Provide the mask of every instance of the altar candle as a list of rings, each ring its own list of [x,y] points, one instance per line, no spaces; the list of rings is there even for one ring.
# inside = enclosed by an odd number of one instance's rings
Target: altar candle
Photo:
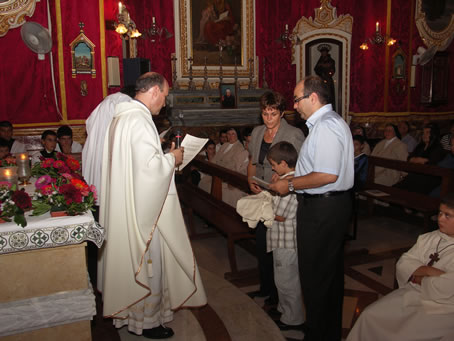
[[[285,24],[285,30],[288,30],[288,24]]]
[[[119,11],[120,15],[122,11],[122,4],[123,3],[119,2]]]
[[[13,184],[17,184],[17,176],[16,167],[14,167],[14,171],[12,167],[4,167],[6,168],[2,168],[1,176],[1,180],[9,182]]]
[[[379,32],[379,23],[377,20],[376,25],[376,32]]]
[[[152,19],[152,23],[155,24],[155,17],[153,15]]]
[[[27,155],[25,154],[20,154],[20,159],[22,160],[26,160],[27,159]]]

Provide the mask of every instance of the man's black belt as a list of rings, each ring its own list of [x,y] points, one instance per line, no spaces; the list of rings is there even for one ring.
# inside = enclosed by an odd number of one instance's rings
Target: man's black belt
[[[304,197],[305,199],[322,198],[331,197],[341,195],[348,192],[348,190],[346,191],[332,191],[319,194],[299,193],[297,193],[298,197]]]

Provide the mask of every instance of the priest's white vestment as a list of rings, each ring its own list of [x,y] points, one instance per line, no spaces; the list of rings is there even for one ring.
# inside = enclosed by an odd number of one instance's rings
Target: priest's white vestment
[[[95,108],[86,121],[87,138],[82,151],[82,173],[88,184],[94,185],[100,194],[103,153],[103,148],[106,132],[115,112],[115,108],[118,103],[132,101],[131,97],[125,94],[119,92],[108,96]]]
[[[447,235],[437,230],[420,236],[414,246],[399,259],[396,268],[396,275],[399,288],[367,307],[359,317],[349,335],[346,341],[389,341],[444,340],[454,333],[454,238]],[[409,279],[416,269],[429,263],[431,255],[438,251],[440,259],[432,266],[446,272],[440,276],[423,277],[421,285],[409,282]]]
[[[100,223],[107,229],[107,239],[102,249],[102,255],[98,269],[98,288],[102,291],[104,306],[103,316],[113,317],[116,328],[128,324],[128,329],[142,335],[142,330],[153,328],[172,319],[172,311],[180,308],[206,305],[206,297],[194,255],[190,244],[174,182],[174,166],[175,160],[173,154],[163,154],[159,136],[149,111],[142,103],[135,100],[117,105],[116,112],[106,135],[103,157],[100,214]]]

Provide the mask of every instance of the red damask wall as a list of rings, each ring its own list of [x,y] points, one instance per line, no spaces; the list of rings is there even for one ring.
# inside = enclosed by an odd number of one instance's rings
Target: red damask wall
[[[375,29],[375,22],[379,20],[383,33],[390,18],[390,34],[400,41],[400,46],[408,56],[415,54],[417,47],[423,45],[414,22],[414,0],[363,1],[351,0],[331,0],[332,5],[337,8],[337,15],[350,14],[354,17],[351,57],[350,111],[356,113],[409,112],[454,112],[454,98],[450,98],[447,104],[436,107],[427,107],[419,104],[420,90],[418,86],[408,91],[406,82],[392,80],[392,56],[398,47],[391,47],[386,60],[384,46],[371,46],[366,52],[359,49],[366,36],[371,36]],[[101,70],[101,43],[100,14],[104,15],[104,20],[115,20],[118,9],[118,2],[113,0],[95,1],[56,0],[51,2],[50,12],[52,17],[54,66],[59,108],[68,123],[81,123],[104,97]],[[20,37],[20,27],[9,31],[6,36],[0,38],[0,51],[2,58],[0,69],[0,120],[7,119],[17,125],[33,125],[64,121],[56,110],[50,75],[50,64],[48,54],[44,61],[38,61],[36,55],[25,46]],[[301,17],[314,17],[314,8],[320,5],[320,0],[255,0],[256,18],[256,53],[261,63],[266,58],[266,78],[270,87],[283,93],[290,101],[295,83],[295,66],[291,64],[291,48],[283,49],[281,43],[276,41],[287,23],[291,30]],[[174,33],[173,0],[144,1],[140,0],[122,1],[128,8],[140,31],[150,27],[153,15],[159,26],[164,26]],[[96,46],[95,51],[96,78],[86,75],[71,76],[71,59],[69,45],[78,34],[80,21],[85,22],[84,32]],[[175,52],[175,36],[165,41],[153,43],[148,39],[138,39],[138,56],[150,59],[152,70],[162,73],[171,82],[171,53]],[[107,28],[105,32],[105,55],[122,57],[122,42],[118,34]],[[64,75],[59,73],[57,29],[57,4],[60,4]],[[37,21],[47,28],[46,0],[36,3],[35,15],[27,20]],[[88,96],[81,96],[80,83],[84,79],[88,86]],[[449,71],[449,89],[454,89],[454,66]],[[60,76],[64,76],[64,98],[61,97]],[[448,50],[452,59],[454,48],[452,43]],[[416,85],[420,79],[420,71],[418,67]],[[111,88],[108,93],[116,92],[120,88]],[[100,2],[104,9],[104,14],[99,11]],[[387,62],[389,67],[387,78],[385,72]],[[260,83],[263,70],[260,66]],[[63,109],[62,102],[67,103]]]

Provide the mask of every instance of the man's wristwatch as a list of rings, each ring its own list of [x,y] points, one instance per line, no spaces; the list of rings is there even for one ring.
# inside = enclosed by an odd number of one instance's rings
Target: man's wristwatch
[[[288,188],[289,192],[294,192],[295,188],[294,190],[294,186],[291,178],[289,181],[288,179]]]

